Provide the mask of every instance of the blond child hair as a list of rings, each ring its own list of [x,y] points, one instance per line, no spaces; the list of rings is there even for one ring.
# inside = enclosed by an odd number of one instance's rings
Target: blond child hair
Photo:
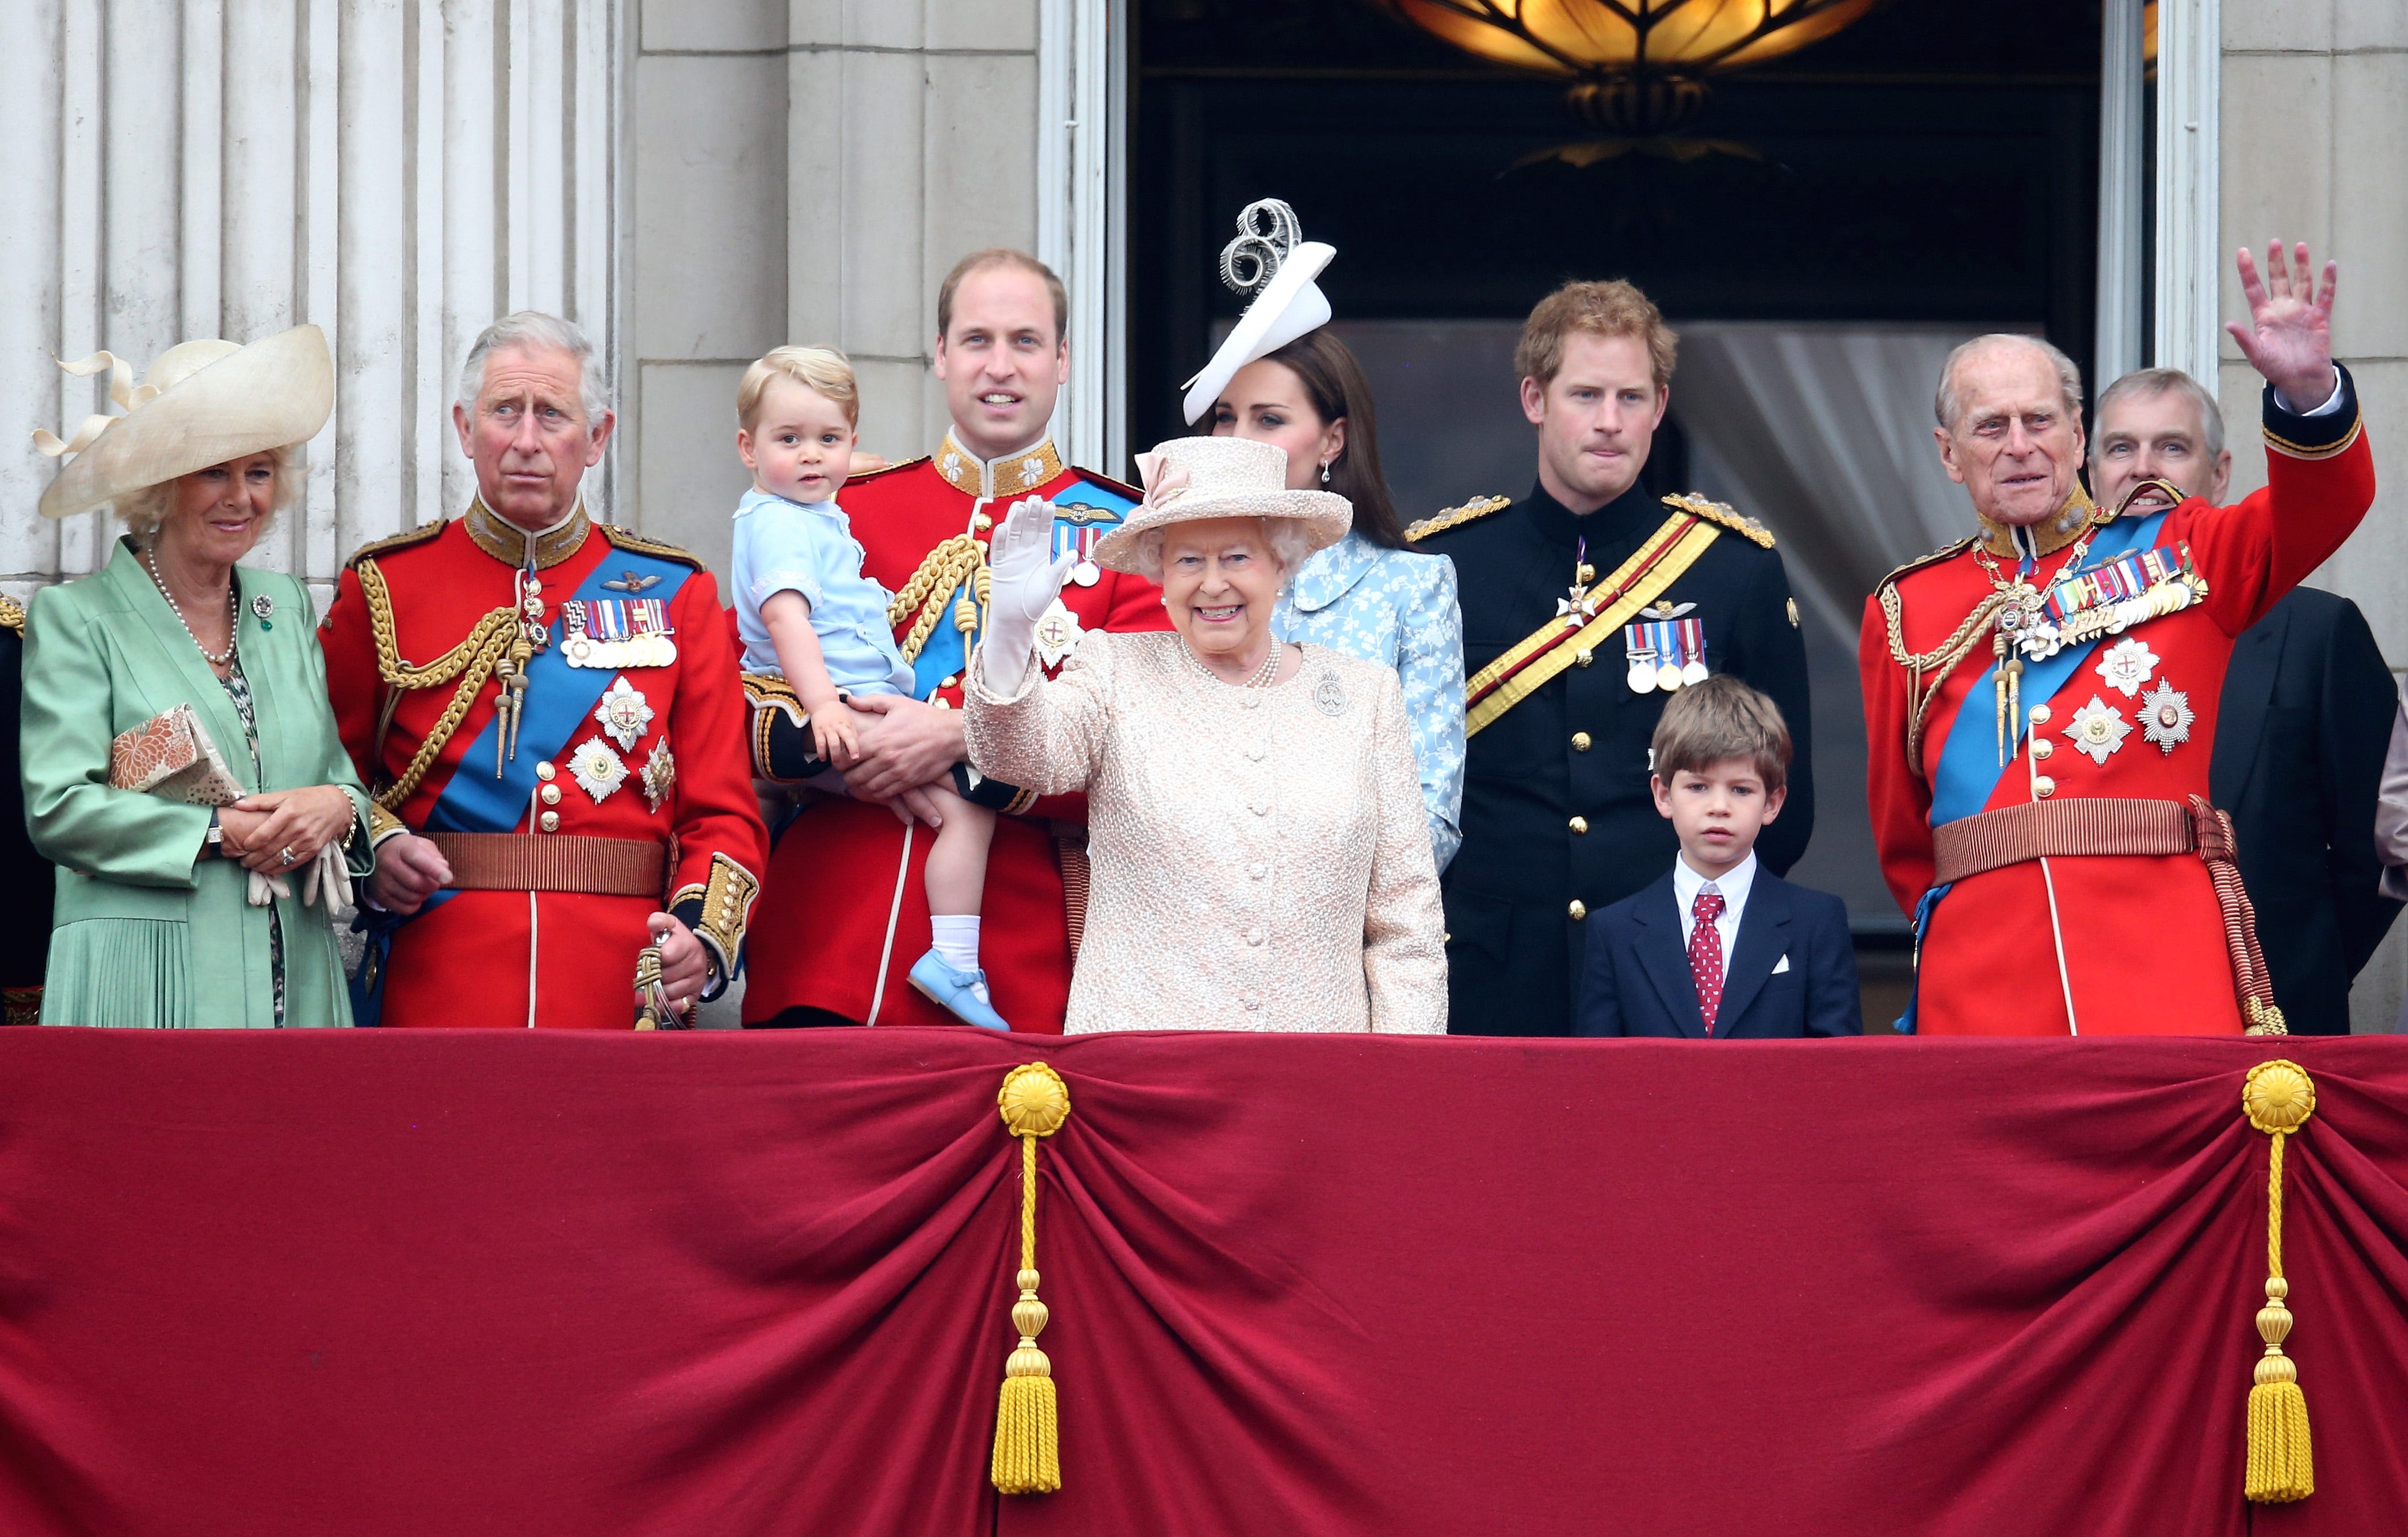
[[[749,431],[754,426],[763,398],[771,381],[782,378],[801,385],[841,406],[849,425],[859,428],[858,381],[846,355],[832,348],[788,345],[775,348],[751,365],[740,381],[736,403],[741,427]]]

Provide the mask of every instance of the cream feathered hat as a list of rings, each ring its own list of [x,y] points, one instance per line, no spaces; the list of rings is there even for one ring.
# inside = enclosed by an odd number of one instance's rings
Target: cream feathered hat
[[[1342,496],[1320,490],[1289,490],[1286,485],[1287,454],[1275,444],[1232,437],[1195,437],[1168,440],[1137,460],[1145,489],[1143,502],[1096,544],[1092,558],[1098,564],[1118,571],[1142,574],[1135,556],[1142,535],[1175,523],[1229,517],[1249,517],[1293,521],[1303,527],[1311,553],[1342,539],[1351,525],[1352,504]]]
[[[214,338],[185,341],[158,355],[136,385],[131,365],[105,351],[60,366],[79,378],[109,371],[111,398],[125,413],[90,415],[68,439],[36,429],[36,447],[50,456],[75,455],[44,492],[38,509],[46,517],[64,518],[116,502],[139,491],[230,460],[305,442],[318,435],[335,402],[334,363],[320,327],[305,324],[246,346]]]
[[[1238,370],[1323,325],[1332,318],[1332,309],[1315,280],[1337,252],[1325,243],[1303,241],[1296,213],[1283,200],[1263,199],[1248,205],[1236,222],[1240,234],[1221,252],[1221,276],[1232,291],[1254,295],[1248,309],[1206,367],[1184,384],[1183,419],[1192,425],[1208,410]]]

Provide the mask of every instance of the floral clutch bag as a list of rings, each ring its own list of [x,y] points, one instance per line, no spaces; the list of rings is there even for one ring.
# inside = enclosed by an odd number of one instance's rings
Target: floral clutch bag
[[[111,787],[159,796],[166,799],[192,804],[225,807],[242,798],[245,793],[227,767],[192,705],[185,702],[116,737],[111,744],[109,783]]]

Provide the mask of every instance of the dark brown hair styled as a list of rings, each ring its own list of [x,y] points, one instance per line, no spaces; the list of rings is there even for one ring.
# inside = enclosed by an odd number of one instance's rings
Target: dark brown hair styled
[[[937,303],[938,338],[947,338],[959,283],[973,273],[994,267],[1010,267],[1030,272],[1042,280],[1053,306],[1056,327],[1054,341],[1058,347],[1067,338],[1068,302],[1066,286],[1051,267],[1034,256],[1010,248],[996,247],[977,251],[960,259],[941,281]]]
[[[1635,285],[1619,279],[1606,281],[1584,280],[1567,282],[1542,299],[1527,317],[1516,348],[1513,364],[1518,377],[1535,380],[1542,388],[1551,383],[1561,367],[1566,338],[1575,332],[1606,338],[1629,337],[1641,341],[1648,352],[1652,378],[1659,392],[1670,383],[1677,357],[1677,333],[1665,323],[1658,308]]]
[[[1681,689],[1666,703],[1651,741],[1653,771],[1669,783],[1676,772],[1699,771],[1733,759],[1750,760],[1768,793],[1784,786],[1792,753],[1791,737],[1776,702],[1733,675],[1718,674]]]
[[[1265,361],[1277,362],[1291,370],[1303,385],[1309,403],[1325,426],[1342,419],[1346,424],[1344,448],[1329,467],[1328,491],[1345,496],[1353,505],[1353,527],[1378,548],[1406,550],[1401,523],[1381,469],[1372,394],[1355,354],[1325,328],[1319,328],[1268,354]]]

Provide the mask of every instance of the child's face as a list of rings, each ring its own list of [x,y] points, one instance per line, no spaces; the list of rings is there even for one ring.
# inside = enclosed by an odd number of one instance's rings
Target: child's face
[[[1785,797],[1785,786],[1768,791],[1752,760],[1737,758],[1674,773],[1669,783],[1663,774],[1650,776],[1656,810],[1672,822],[1683,851],[1692,869],[1712,878],[1737,867],[1749,854],[1762,826],[1775,820]]]
[[[840,405],[790,378],[773,378],[761,397],[752,427],[738,432],[738,453],[760,490],[798,502],[816,502],[833,498],[845,481],[857,435]]]

